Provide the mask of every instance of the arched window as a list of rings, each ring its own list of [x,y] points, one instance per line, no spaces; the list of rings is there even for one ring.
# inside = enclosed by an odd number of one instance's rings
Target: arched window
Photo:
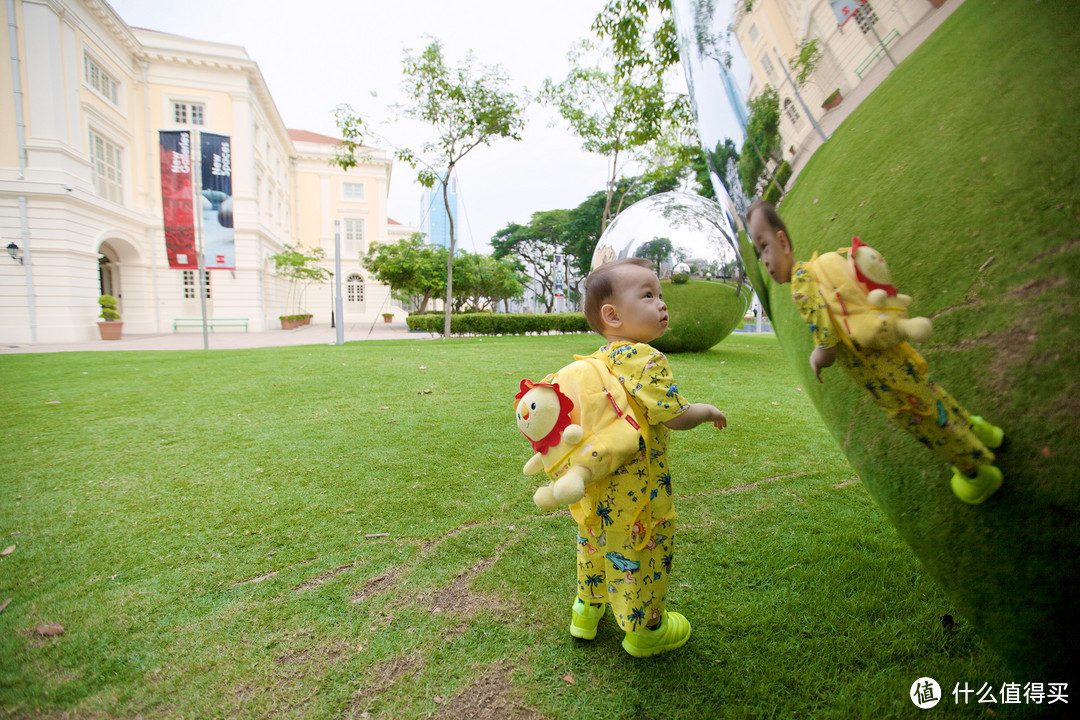
[[[784,100],[784,110],[792,124],[795,125],[799,123],[800,115],[795,105],[789,97]]]
[[[360,274],[355,273],[348,276],[346,282],[346,299],[353,311],[357,311],[361,310],[364,302],[364,280]]]

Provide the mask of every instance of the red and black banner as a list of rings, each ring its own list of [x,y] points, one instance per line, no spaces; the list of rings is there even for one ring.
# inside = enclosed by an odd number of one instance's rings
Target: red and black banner
[[[160,131],[160,161],[164,231],[169,267],[175,269],[198,269],[198,263],[193,210],[191,133],[187,131]]]

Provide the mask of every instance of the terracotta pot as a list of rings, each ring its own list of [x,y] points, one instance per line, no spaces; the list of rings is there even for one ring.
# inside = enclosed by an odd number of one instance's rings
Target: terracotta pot
[[[122,336],[123,321],[98,321],[99,332],[102,340],[120,340]]]
[[[841,94],[838,92],[829,97],[822,105],[823,109],[829,110],[837,106],[842,102],[843,98]]]
[[[947,1],[945,0],[929,0],[929,1],[933,7],[938,8],[942,6]]]
[[[383,317],[385,323],[391,323],[393,318],[393,314],[384,314]]]

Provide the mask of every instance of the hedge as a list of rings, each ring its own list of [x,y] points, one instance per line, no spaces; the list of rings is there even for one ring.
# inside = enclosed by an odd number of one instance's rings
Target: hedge
[[[562,333],[586,333],[591,331],[582,313],[521,314],[497,313],[478,313],[454,314],[451,317],[451,335],[473,334],[484,335],[521,335],[535,333],[557,332]],[[413,331],[427,331],[433,334],[442,334],[444,323],[444,314],[435,315],[410,315],[407,319],[408,328]]]

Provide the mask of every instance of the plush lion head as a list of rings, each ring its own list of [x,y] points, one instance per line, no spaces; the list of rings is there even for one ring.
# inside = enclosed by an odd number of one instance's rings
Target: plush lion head
[[[879,252],[863,243],[858,237],[854,236],[850,256],[850,261],[856,277],[867,292],[877,289],[884,290],[889,297],[897,296],[897,288],[891,284],[891,276],[887,264]]]
[[[538,383],[523,379],[520,385],[520,392],[515,396],[517,423],[520,430],[530,441],[535,451],[543,454],[560,442],[563,431],[571,424],[570,413],[573,408],[573,401],[559,390],[558,384]]]

